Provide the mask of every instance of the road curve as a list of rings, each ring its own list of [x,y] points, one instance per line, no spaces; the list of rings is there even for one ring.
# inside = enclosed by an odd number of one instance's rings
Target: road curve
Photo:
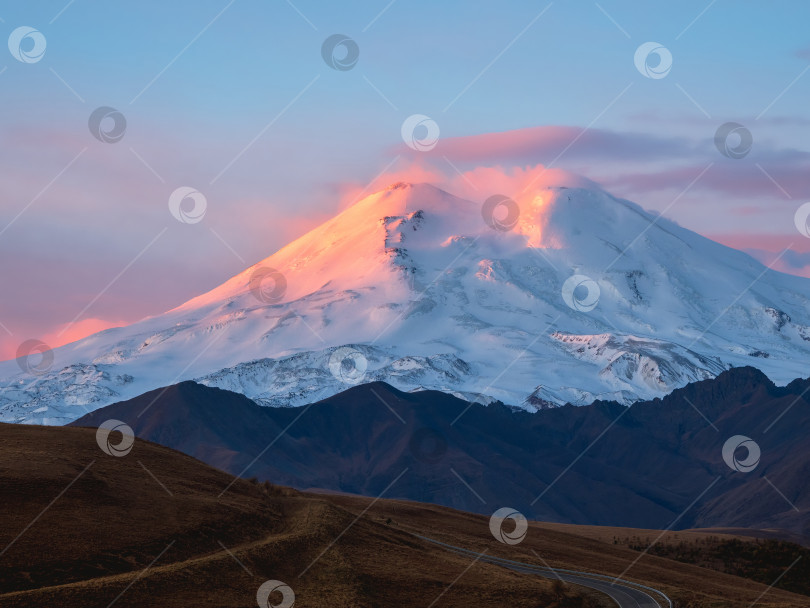
[[[616,582],[615,578],[592,573],[542,567],[479,553],[422,536],[416,535],[423,540],[436,544],[450,551],[464,555],[474,557],[481,561],[505,567],[520,572],[539,575],[551,579],[557,578],[566,582],[590,588],[608,595],[621,608],[672,608],[672,602],[664,593],[656,589],[633,583],[625,582]],[[660,601],[655,599],[654,595],[660,597]]]

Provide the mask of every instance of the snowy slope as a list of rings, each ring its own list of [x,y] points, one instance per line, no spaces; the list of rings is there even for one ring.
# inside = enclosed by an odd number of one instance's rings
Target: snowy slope
[[[436,388],[485,402],[493,398],[532,409],[564,402],[586,403],[598,397],[630,402],[661,395],[692,380],[713,376],[729,366],[755,365],[779,383],[807,374],[810,357],[810,280],[771,271],[744,253],[723,246],[574,179],[568,186],[545,187],[520,200],[520,218],[511,230],[494,230],[482,215],[482,203],[460,199],[427,184],[397,184],[368,197],[221,286],[166,313],[123,328],[108,330],[55,350],[52,369],[41,376],[22,372],[16,361],[0,362],[0,420],[61,425],[103,405],[188,378],[236,391],[269,405],[297,405],[334,393],[358,381],[385,380],[402,389]],[[572,275],[590,277],[590,282],[572,291]]]

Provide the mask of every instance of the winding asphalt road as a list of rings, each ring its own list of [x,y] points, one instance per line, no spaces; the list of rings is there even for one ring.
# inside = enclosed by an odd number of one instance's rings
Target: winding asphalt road
[[[601,592],[613,599],[620,608],[672,608],[672,602],[662,591],[634,583],[624,582],[619,583],[612,577],[592,573],[542,567],[479,553],[466,549],[447,544],[440,541],[417,535],[421,539],[438,545],[450,551],[489,563],[502,566],[518,572],[538,575],[551,579],[560,579],[566,582],[590,588]]]

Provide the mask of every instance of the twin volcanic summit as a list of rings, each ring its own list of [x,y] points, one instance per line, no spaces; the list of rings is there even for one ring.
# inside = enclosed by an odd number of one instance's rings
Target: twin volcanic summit
[[[429,184],[397,184],[367,197],[222,285],[165,313],[124,327],[107,330],[54,350],[51,368],[35,376],[14,360],[0,363],[0,421],[64,425],[95,409],[186,379],[240,393],[263,405],[295,406],[331,396],[356,383],[383,380],[403,391],[434,389],[485,403],[495,400],[530,410],[567,403],[582,404],[605,398],[627,404],[660,396],[690,382],[714,377],[729,367],[755,365],[779,385],[806,374],[803,363],[810,353],[810,281],[770,270],[746,254],[717,243],[591,185],[544,187],[521,199],[516,223],[508,230],[487,218],[481,202],[462,199]]]

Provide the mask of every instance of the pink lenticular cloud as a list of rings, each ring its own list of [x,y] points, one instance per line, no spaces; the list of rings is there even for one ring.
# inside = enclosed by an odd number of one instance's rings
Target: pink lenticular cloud
[[[559,155],[580,160],[597,158],[618,160],[627,159],[640,159],[649,160],[678,157],[682,158],[695,153],[698,147],[687,139],[670,137],[666,138],[636,133],[623,133],[606,130],[566,126],[537,126],[501,132],[443,138],[428,155],[441,157],[446,156],[461,162],[491,163],[496,162],[550,162]]]
[[[502,194],[518,200],[525,197],[530,197],[539,190],[552,186],[582,187],[587,188],[598,187],[591,180],[566,170],[540,165],[518,167],[480,167],[458,174],[450,174],[446,181],[453,192],[472,200],[483,200],[494,194]]]
[[[810,182],[806,179],[810,165],[810,153],[792,148],[774,148],[767,143],[757,141],[751,153],[743,159],[727,159],[720,154],[713,141],[715,127],[706,126],[703,138],[697,139],[565,126],[537,126],[501,132],[442,138],[434,149],[428,152],[414,152],[405,146],[397,146],[397,150],[418,161],[425,157],[435,160],[453,162],[462,173],[476,165],[537,165],[562,166],[584,174],[611,189],[638,195],[668,189],[682,189],[710,163],[713,167],[699,182],[698,189],[741,198],[763,197],[810,198]]]
[[[709,190],[731,196],[746,199],[757,197],[778,197],[787,200],[794,198],[810,198],[810,182],[807,178],[810,162],[780,165],[726,162],[714,164],[701,180],[698,185],[701,190]],[[614,177],[601,180],[606,187],[628,189],[638,192],[650,192],[668,189],[681,189],[687,184],[707,166],[709,162],[705,164],[697,164],[664,170],[645,172],[628,172]]]
[[[570,187],[598,187],[593,181],[564,169],[547,167],[541,164],[528,164],[524,166],[479,166],[465,171],[442,162],[431,164],[418,158],[414,161],[403,159],[389,170],[379,175],[368,185],[357,182],[346,182],[337,189],[342,193],[340,210],[345,209],[364,197],[397,182],[420,183],[430,183],[459,197],[480,202],[495,194],[501,194],[519,200],[551,185],[566,185]]]

